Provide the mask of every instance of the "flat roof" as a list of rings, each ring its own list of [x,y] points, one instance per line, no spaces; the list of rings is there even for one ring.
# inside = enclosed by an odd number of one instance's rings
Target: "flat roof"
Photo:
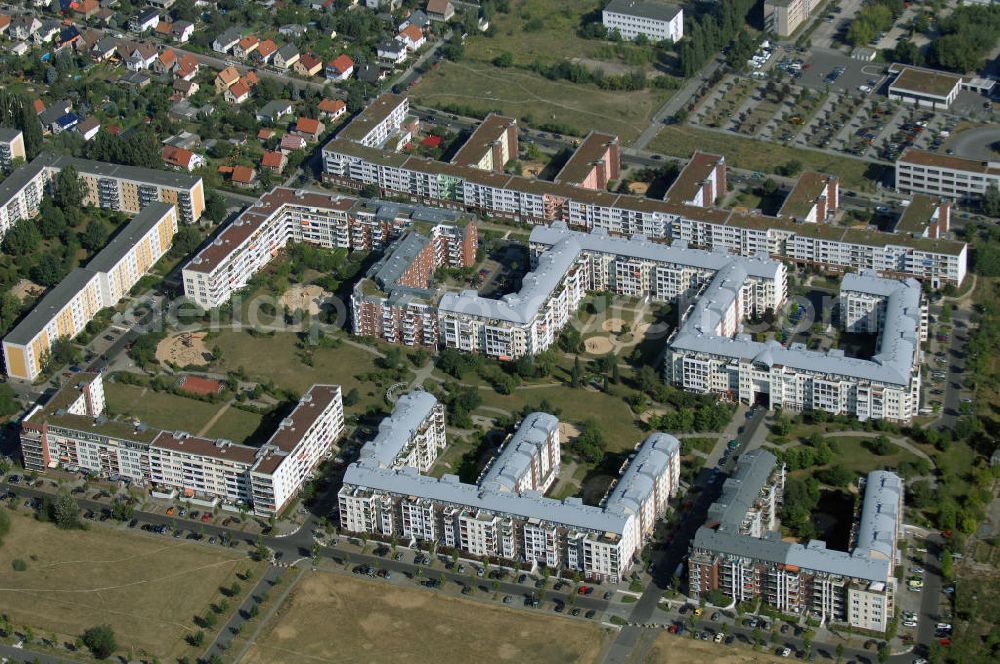
[[[253,465],[257,457],[257,448],[247,446],[223,440],[214,440],[192,435],[182,432],[161,431],[152,441],[151,448],[158,448],[200,456],[232,461],[249,466]]]
[[[508,129],[513,127],[516,132],[516,119],[508,117],[490,113],[473,132],[451,160],[451,163],[466,166],[472,166],[479,163],[486,151],[490,150],[494,143],[505,138]],[[518,155],[511,155],[512,159]]]
[[[686,203],[692,200],[702,185],[711,175],[720,162],[724,164],[724,156],[696,151],[688,162],[681,170],[676,179],[671,185],[664,196],[664,200],[681,203]],[[714,201],[708,201],[706,205],[712,205]]]
[[[341,129],[337,136],[339,138],[352,141],[359,141],[364,139],[372,130],[376,126],[383,122],[402,104],[406,103],[406,98],[400,95],[389,93],[385,93],[374,101]]]
[[[897,90],[944,98],[948,96],[962,83],[963,77],[959,75],[941,71],[904,67],[890,86],[890,90]]]
[[[939,168],[1000,176],[1000,162],[992,162],[940,154],[919,150],[915,148],[908,148],[897,161],[920,166],[930,166]]]
[[[604,7],[604,11],[640,17],[660,21],[669,21],[675,18],[682,10],[681,8],[670,4],[645,0],[612,0],[609,4]]]
[[[807,217],[820,197],[825,195],[828,185],[835,181],[834,177],[811,172],[804,172],[799,178],[792,190],[786,198],[778,212],[778,216],[785,216],[797,218],[803,218]],[[825,220],[816,220],[820,222]]]
[[[29,313],[3,338],[4,342],[20,345],[27,345],[49,324],[54,316],[64,309],[81,290],[91,282],[99,278],[99,274],[90,268],[77,267],[55,286],[48,290],[42,298],[34,305]]]
[[[357,199],[345,196],[281,187],[277,187],[259,198],[254,205],[246,209],[188,262],[183,269],[197,272],[210,273],[220,265],[259,228],[287,205],[316,209],[335,210],[345,212],[357,203]]]
[[[577,185],[584,181],[597,163],[605,157],[610,145],[619,143],[618,137],[614,135],[591,131],[584,139],[553,179],[553,182]]]
[[[917,193],[913,195],[908,206],[903,211],[893,227],[894,233],[916,233],[921,234],[927,229],[939,207],[942,204],[940,200],[929,195]]]
[[[18,137],[22,132],[19,130],[14,128],[0,127],[0,142],[8,143],[12,141]]]
[[[305,394],[300,398],[298,403],[290,414],[280,422],[277,429],[268,440],[266,445],[273,446],[287,454],[291,454],[302,439],[303,434],[314,424],[330,405],[340,398],[340,386],[331,384],[313,384]]]
[[[102,250],[95,255],[87,265],[89,269],[100,272],[108,272],[116,265],[135,247],[137,243],[159,224],[164,217],[174,213],[174,208],[172,204],[160,202],[154,202],[149,204],[127,223],[108,243]]]

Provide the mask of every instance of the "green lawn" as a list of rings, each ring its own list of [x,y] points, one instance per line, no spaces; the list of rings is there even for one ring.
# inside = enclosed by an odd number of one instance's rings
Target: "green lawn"
[[[529,65],[537,60],[547,63],[557,62],[567,57],[601,59],[602,54],[609,42],[597,39],[586,39],[578,36],[577,31],[585,14],[599,10],[604,3],[596,0],[585,0],[569,3],[557,0],[515,0],[509,13],[496,13],[490,21],[495,32],[492,37],[482,34],[470,34],[466,41],[465,53],[468,58],[488,62],[501,53],[510,52],[514,57],[514,63],[521,65]]]
[[[825,440],[835,444],[836,450],[831,466],[842,466],[858,475],[865,475],[874,470],[886,468],[898,468],[900,464],[904,462],[917,463],[918,457],[910,452],[893,445],[893,453],[882,456],[876,455],[862,444],[867,438],[831,436]],[[872,433],[871,438],[877,437],[878,433]]]
[[[164,392],[158,392],[138,386],[105,382],[105,393],[108,409],[115,414],[133,416],[150,426],[171,430],[181,430],[191,433],[197,433],[220,408],[222,404],[205,402],[178,396]]]
[[[208,430],[207,437],[212,438],[221,438],[236,441],[244,441],[254,433],[260,425],[263,417],[255,413],[245,411],[230,406]]]
[[[411,102],[417,105],[441,107],[455,106],[477,111],[483,114],[493,111],[514,116],[526,124],[537,126],[548,123],[563,125],[582,135],[594,128],[619,135],[623,143],[629,144],[644,130],[652,116],[672,94],[671,90],[651,89],[634,92],[605,91],[590,85],[580,85],[563,81],[552,81],[534,73],[514,68],[497,68],[487,63],[443,61],[424,75],[420,84],[411,90]]]
[[[874,181],[868,176],[875,175],[884,167],[857,159],[751,139],[689,126],[671,125],[663,128],[649,146],[649,150],[672,156],[688,158],[697,150],[723,154],[731,167],[774,174],[778,167],[792,160],[797,160],[802,163],[803,169],[838,175],[844,188],[860,191],[874,191]]]
[[[222,350],[222,359],[212,364],[212,370],[222,372],[236,370],[242,366],[250,378],[261,380],[273,379],[276,385],[302,393],[314,383],[328,383],[339,384],[345,394],[353,388],[359,388],[363,401],[368,398],[381,402],[384,388],[359,379],[357,375],[379,370],[375,363],[376,355],[345,342],[337,348],[316,348],[313,352],[313,366],[308,366],[300,360],[300,351],[296,347],[296,335],[288,332],[278,332],[271,336],[254,337],[243,331],[224,330],[210,340],[212,345],[218,345]],[[347,336],[338,334],[339,339]]]

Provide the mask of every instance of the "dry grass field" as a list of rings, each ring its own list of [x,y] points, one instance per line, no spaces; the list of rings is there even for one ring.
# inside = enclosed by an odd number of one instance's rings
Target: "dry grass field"
[[[318,573],[307,575],[243,659],[244,664],[263,664],[317,662],[383,662],[404,661],[410,664],[439,664],[447,662],[531,662],[537,664],[591,663],[599,661],[612,635],[596,625],[535,613],[485,605],[420,589],[399,588],[332,574]]]
[[[689,664],[693,662],[711,662],[715,664],[776,664],[786,660],[771,654],[753,652],[746,647],[735,648],[722,646],[709,642],[704,642],[688,638],[678,637],[665,632],[658,636],[645,660],[646,664]]]
[[[166,662],[183,655],[190,656],[199,654],[184,642],[184,636],[197,630],[192,619],[207,612],[210,603],[221,599],[219,587],[237,580],[236,573],[253,567],[259,577],[260,566],[240,555],[188,541],[132,534],[96,526],[91,530],[60,530],[50,524],[37,522],[23,511],[12,515],[12,526],[0,549],[0,606],[16,627],[30,626],[38,638],[56,637],[71,644],[86,628],[107,622],[114,629],[120,649],[148,653]],[[27,562],[26,571],[15,571],[12,564],[17,558]]]

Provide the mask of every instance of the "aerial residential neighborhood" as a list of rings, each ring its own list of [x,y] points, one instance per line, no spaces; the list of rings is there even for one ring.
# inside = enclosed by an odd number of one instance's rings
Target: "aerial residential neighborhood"
[[[667,2],[663,0],[308,0],[237,3],[208,0],[21,0],[0,5],[0,330],[4,370],[0,385],[0,659],[5,662],[277,663],[383,661],[647,663],[821,661],[835,663],[958,664],[996,661],[1000,588],[1000,383],[995,350],[1000,330],[1000,7],[986,3],[885,0]]]

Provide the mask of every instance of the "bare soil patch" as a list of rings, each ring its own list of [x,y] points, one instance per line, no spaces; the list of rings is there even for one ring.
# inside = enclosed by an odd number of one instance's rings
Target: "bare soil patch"
[[[332,294],[317,285],[294,285],[283,294],[280,301],[283,307],[288,307],[290,311],[301,310],[311,315],[319,315],[322,306]]]
[[[190,365],[205,366],[210,363],[212,356],[204,341],[207,333],[201,332],[190,333],[184,332],[164,339],[158,344],[155,357],[159,362],[165,364],[169,362],[182,367]]]

